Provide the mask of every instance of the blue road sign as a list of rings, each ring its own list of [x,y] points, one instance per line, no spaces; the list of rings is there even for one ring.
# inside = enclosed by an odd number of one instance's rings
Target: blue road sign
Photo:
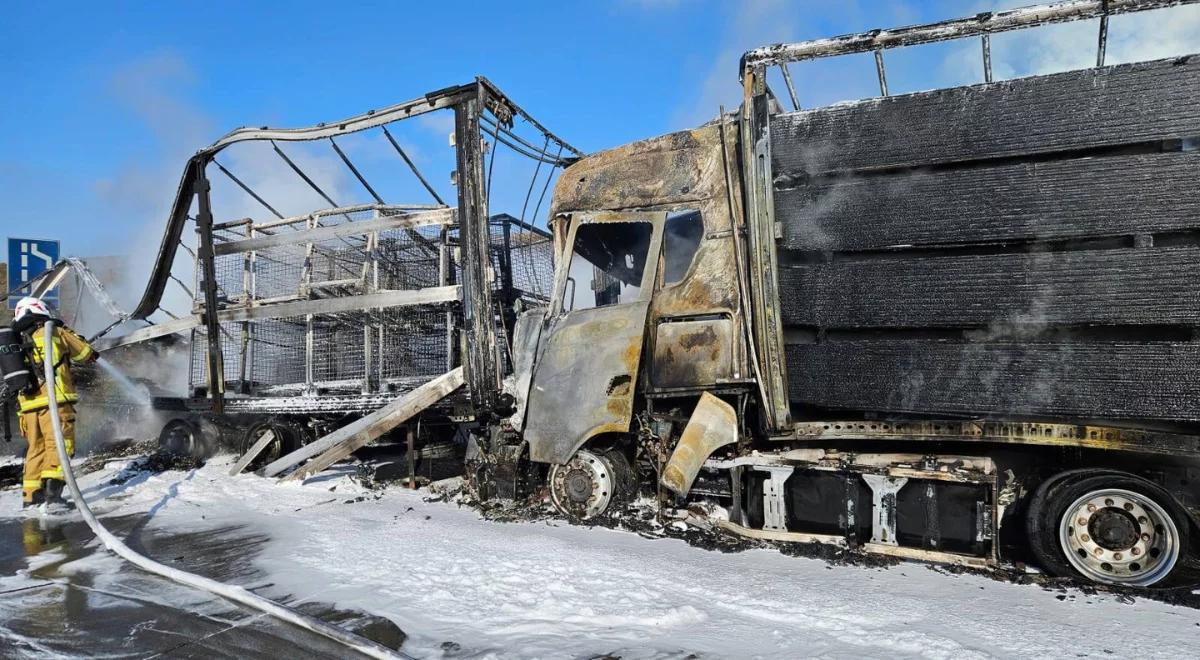
[[[50,269],[58,262],[60,254],[60,242],[55,240],[8,238],[8,285],[10,289],[30,280]],[[8,300],[10,309],[14,307],[26,291],[14,293]],[[58,302],[58,290],[52,290],[43,297],[54,304]]]

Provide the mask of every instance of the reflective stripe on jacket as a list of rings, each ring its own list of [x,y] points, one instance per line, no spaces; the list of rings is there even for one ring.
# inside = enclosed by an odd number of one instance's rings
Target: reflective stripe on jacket
[[[86,341],[69,329],[61,326],[55,326],[49,358],[56,367],[55,376],[55,399],[59,404],[73,403],[79,400],[69,364],[61,356],[67,356],[72,363],[80,363],[92,358],[94,351]],[[48,407],[49,401],[45,382],[40,382],[37,392],[32,396],[22,392],[18,398],[20,412],[36,411]],[[44,328],[40,326],[31,332],[33,341],[32,360],[34,369],[40,380],[44,372],[43,360],[47,358],[44,343]]]

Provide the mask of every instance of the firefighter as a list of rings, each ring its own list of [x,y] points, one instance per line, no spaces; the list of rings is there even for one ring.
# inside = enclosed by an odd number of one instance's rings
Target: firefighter
[[[28,336],[29,360],[33,373],[39,376],[44,374],[44,360],[50,359],[55,368],[55,398],[57,402],[66,451],[69,456],[74,455],[75,404],[79,399],[72,377],[71,364],[95,361],[99,356],[85,340],[68,328],[55,323],[52,347],[46,348],[43,325],[53,317],[49,305],[35,297],[24,297],[15,307],[13,329]],[[23,477],[23,507],[45,504],[48,510],[61,510],[67,507],[61,495],[65,484],[63,469],[57,452],[54,432],[49,413],[49,395],[45,381],[39,378],[37,385],[19,393],[18,398],[20,429],[28,444]]]

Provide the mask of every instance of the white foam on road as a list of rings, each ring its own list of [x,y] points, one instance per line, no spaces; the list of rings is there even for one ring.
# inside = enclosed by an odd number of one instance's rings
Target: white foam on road
[[[1112,596],[1069,592],[1066,601],[1041,588],[932,571],[915,563],[885,569],[839,566],[764,550],[727,554],[698,549],[674,539],[649,540],[632,533],[551,522],[500,523],[483,520],[475,511],[448,503],[424,502],[425,493],[391,489],[378,499],[343,475],[324,476],[306,485],[224,474],[232,459],[222,457],[193,474],[169,472],[136,481],[124,492],[93,490],[125,498],[108,515],[154,511],[150,526],[160,531],[188,531],[241,523],[272,537],[256,561],[278,592],[363,610],[394,620],[410,637],[403,650],[422,658],[443,655],[445,641],[459,644],[458,657],[567,658],[609,653],[627,658],[682,657],[693,652],[706,657],[921,658],[1183,656],[1191,653],[1200,634],[1200,611],[1144,600],[1125,605]],[[19,495],[0,493],[0,516],[19,506]],[[362,493],[368,500],[346,504]]]

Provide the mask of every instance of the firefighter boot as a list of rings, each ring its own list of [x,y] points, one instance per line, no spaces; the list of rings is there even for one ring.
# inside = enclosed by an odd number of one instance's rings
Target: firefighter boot
[[[41,506],[44,502],[44,490],[40,489],[33,492],[29,500],[22,503],[22,508],[25,509]]]
[[[70,509],[70,505],[62,498],[62,492],[65,485],[64,481],[57,479],[45,479],[43,482],[43,491],[45,494],[45,499],[46,511],[50,513],[64,512]]]

